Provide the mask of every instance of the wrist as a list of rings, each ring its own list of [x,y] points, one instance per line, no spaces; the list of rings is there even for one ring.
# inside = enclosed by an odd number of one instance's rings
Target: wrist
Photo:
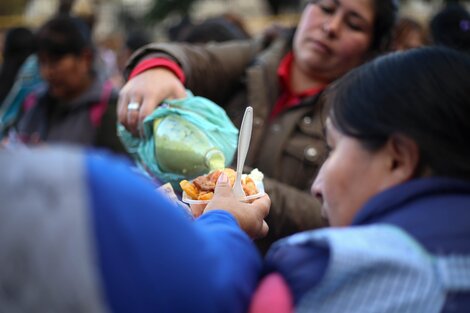
[[[152,59],[148,59],[141,62],[134,68],[129,76],[129,80],[136,76],[150,69],[159,68],[164,68],[170,71],[184,84],[186,78],[183,71],[179,65],[175,62],[168,59],[162,58],[154,58]]]

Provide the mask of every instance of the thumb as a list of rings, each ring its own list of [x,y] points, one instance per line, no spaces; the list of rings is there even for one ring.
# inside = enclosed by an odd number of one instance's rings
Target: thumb
[[[231,193],[231,186],[229,180],[229,178],[223,171],[218,178],[215,189],[214,193],[214,197],[225,197],[230,195]]]

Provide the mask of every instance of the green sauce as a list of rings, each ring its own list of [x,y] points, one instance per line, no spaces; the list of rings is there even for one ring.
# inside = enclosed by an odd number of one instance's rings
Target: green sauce
[[[215,170],[220,170],[225,168],[225,159],[223,153],[218,150],[214,149],[211,149],[206,155],[206,163],[210,172],[214,171]]]
[[[184,175],[188,177],[194,177],[216,169],[221,169],[225,167],[225,159],[223,153],[218,149],[212,145],[206,135],[200,131],[197,127],[176,115],[171,115],[162,119],[156,120],[154,125],[155,154],[159,166],[163,171],[175,173]]]

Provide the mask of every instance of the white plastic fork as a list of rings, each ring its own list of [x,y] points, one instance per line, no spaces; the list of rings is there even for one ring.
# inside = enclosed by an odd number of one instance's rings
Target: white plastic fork
[[[234,185],[232,191],[237,198],[241,198],[246,197],[241,183],[241,178],[243,170],[246,157],[248,151],[251,138],[252,127],[253,119],[253,110],[251,106],[248,106],[245,111],[240,130],[239,134],[237,154],[237,160],[236,177]]]

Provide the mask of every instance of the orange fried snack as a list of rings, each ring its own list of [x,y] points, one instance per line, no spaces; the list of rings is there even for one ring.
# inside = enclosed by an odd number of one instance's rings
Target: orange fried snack
[[[255,183],[252,178],[247,176],[245,180],[243,181],[242,182],[243,191],[244,191],[246,196],[254,195],[254,194],[258,193],[258,191]]]
[[[191,199],[197,199],[199,194],[199,190],[190,182],[186,180],[184,180],[180,182],[180,186]]]
[[[228,176],[229,180],[231,186],[233,186],[236,178],[236,171],[230,168],[225,168],[222,170],[217,170],[213,172],[208,174],[207,176],[209,176],[211,181],[215,185],[221,173],[223,172]]]
[[[197,200],[211,200],[213,196],[213,192],[203,192],[199,193],[199,194],[197,198]]]
[[[236,172],[230,168],[226,168],[222,170],[217,170],[205,175],[200,176],[196,178],[191,182],[184,180],[180,182],[180,186],[187,196],[193,200],[208,200],[212,199],[214,190],[218,179],[221,173],[224,172],[228,176],[231,187],[234,183],[236,178]],[[259,193],[254,182],[249,176],[244,180],[242,180],[242,186],[244,191],[247,196]]]

